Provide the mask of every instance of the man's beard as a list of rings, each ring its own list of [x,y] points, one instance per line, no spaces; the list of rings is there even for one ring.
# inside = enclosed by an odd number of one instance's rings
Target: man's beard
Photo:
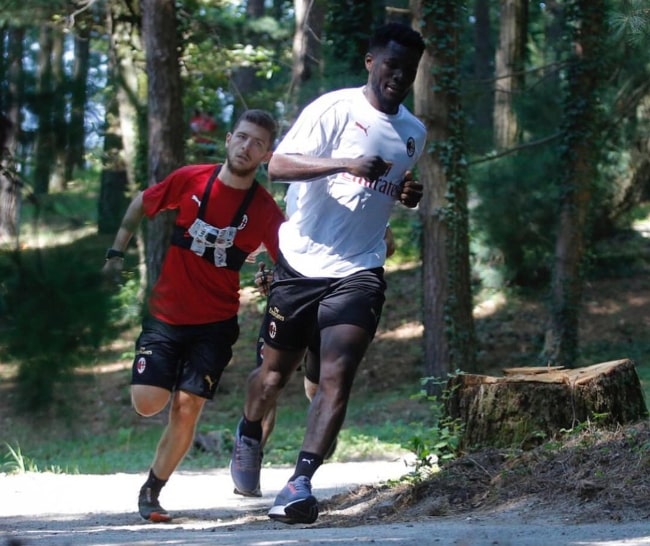
[[[399,108],[402,99],[396,99],[393,97],[387,97],[383,92],[380,80],[376,79],[370,82],[370,86],[380,107],[380,111],[390,114],[396,113]]]
[[[240,177],[245,177],[255,173],[258,167],[250,168],[239,168],[235,166],[231,155],[229,151],[226,152],[226,157],[228,165],[228,170],[233,174]]]

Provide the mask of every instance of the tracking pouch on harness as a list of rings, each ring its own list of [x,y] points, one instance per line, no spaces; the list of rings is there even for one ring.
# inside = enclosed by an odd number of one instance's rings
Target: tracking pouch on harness
[[[197,218],[188,229],[175,224],[170,243],[189,250],[202,257],[217,267],[224,267],[232,270],[239,271],[249,254],[234,245],[234,240],[238,229],[243,219],[245,212],[252,200],[258,185],[257,181],[253,181],[252,185],[247,192],[240,206],[227,228],[217,228],[204,221],[205,213],[212,187],[221,169],[221,165],[217,165],[209,179],[200,202]]]

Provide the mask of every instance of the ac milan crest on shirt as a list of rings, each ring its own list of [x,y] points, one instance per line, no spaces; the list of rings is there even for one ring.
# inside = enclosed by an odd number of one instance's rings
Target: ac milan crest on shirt
[[[139,374],[140,374],[144,373],[146,366],[146,360],[144,357],[140,357],[137,361],[136,365],[136,369]]]
[[[408,158],[409,157],[413,157],[414,154],[416,150],[415,140],[412,136],[407,139],[407,146],[406,144]]]

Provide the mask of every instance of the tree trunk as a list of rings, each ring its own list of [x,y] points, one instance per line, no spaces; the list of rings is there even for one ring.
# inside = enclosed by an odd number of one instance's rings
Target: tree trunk
[[[14,163],[10,148],[15,148],[15,136],[17,129],[8,117],[0,111],[0,246],[15,242],[14,248],[18,248],[18,227],[16,222],[17,214],[17,205],[19,201],[19,187],[13,163]]]
[[[84,157],[85,151],[85,125],[84,120],[87,97],[87,79],[89,67],[90,51],[89,44],[90,40],[89,31],[85,26],[77,27],[77,33],[74,39],[74,59],[70,113],[70,121],[68,127],[68,147],[66,156],[65,177],[66,182],[72,180],[75,168],[83,170],[85,163]]]
[[[175,8],[173,0],[142,0],[142,30],[145,49],[148,81],[148,185],[153,185],[183,164],[184,134],[183,109],[181,97],[181,84],[176,29]],[[174,221],[174,215],[162,213],[148,223],[146,239],[147,243],[147,284],[150,288],[158,277],[169,242]]]
[[[20,110],[22,98],[23,76],[23,51],[24,29],[20,28],[13,28],[7,34],[8,40],[6,72],[7,90],[6,101],[7,115],[2,117],[2,133],[0,137],[0,243],[11,243],[14,249],[19,249],[19,237],[21,198],[21,182],[16,171],[16,158],[21,121]]]
[[[599,207],[593,220],[593,237],[597,240],[614,235],[625,216],[645,201],[650,200],[650,132],[646,130],[635,130],[627,147],[629,158],[626,168],[620,170],[611,185],[611,200],[606,207]],[[612,109],[613,115],[608,116],[607,123],[612,133],[627,127],[650,127],[650,80],[647,70],[620,84],[621,90]]]
[[[496,75],[494,97],[494,140],[496,149],[507,149],[514,146],[519,141],[519,130],[517,116],[514,106],[515,98],[523,86],[523,71],[527,31],[527,0],[501,0],[499,42],[495,59]]]
[[[129,201],[128,196],[128,180],[122,157],[123,147],[119,128],[117,100],[115,94],[107,95],[105,107],[106,111],[104,124],[105,128],[103,142],[102,171],[100,181],[100,189],[98,203],[98,234],[114,234],[119,228],[123,214],[127,207]],[[109,82],[114,82],[115,75],[113,63],[110,59],[108,65]],[[111,86],[114,90],[116,85]]]
[[[136,71],[144,71],[144,56],[136,61],[138,51],[142,51],[139,18],[120,3],[110,3],[105,12],[106,27],[109,40],[107,71],[112,94],[107,94],[103,161],[98,204],[98,234],[114,234],[119,227],[121,219],[130,200],[141,188],[137,178],[143,181],[147,179],[146,167],[141,167],[140,177],[136,173],[136,158],[139,150],[142,155],[146,155],[146,142],[140,142],[146,134],[146,116],[141,111],[145,109],[140,103],[146,101],[146,89],[141,91]],[[143,226],[139,226],[134,235],[138,256],[139,284],[139,297],[147,293],[147,269],[146,242],[143,233]]]
[[[245,66],[239,66],[234,70],[231,81],[232,84],[235,88],[235,94],[238,100],[234,103],[233,119],[237,119],[242,112],[247,109],[256,106],[250,101],[254,96],[262,87],[262,81],[256,74],[256,66],[247,65]],[[264,14],[264,0],[247,0],[246,5],[246,15],[249,20],[261,18]],[[252,34],[246,38],[248,42],[254,46],[258,45],[259,41],[256,35]]]
[[[475,24],[474,29],[474,77],[477,83],[475,93],[471,96],[475,97],[474,104],[475,131],[479,136],[476,143],[479,147],[477,151],[483,152],[491,148],[492,136],[493,92],[491,83],[493,79],[494,71],[492,67],[492,61],[494,57],[493,48],[491,41],[489,0],[475,0],[474,7]]]
[[[107,30],[109,34],[109,45],[107,71],[109,87],[113,92],[107,95],[105,104],[104,141],[98,205],[98,234],[114,234],[118,228],[129,201],[128,184],[128,177],[125,165],[125,158],[123,140],[121,132],[118,95],[122,82],[120,70],[120,56],[118,50],[122,27],[121,22],[123,13],[119,4],[108,7],[106,14]]]
[[[49,186],[51,190],[60,192],[66,189],[65,166],[67,161],[66,157],[67,139],[68,130],[65,113],[66,107],[66,79],[63,66],[64,42],[64,34],[57,28],[53,33],[52,62],[52,77],[53,91],[52,95],[53,161],[50,176]]]
[[[112,26],[112,51],[116,80],[119,123],[123,149],[123,159],[128,177],[130,192],[138,190],[138,180],[144,178],[145,173],[137,173],[136,167],[138,152],[138,147],[141,140],[146,138],[146,87],[138,75],[145,67],[145,60],[141,53],[142,49],[141,30],[135,22],[117,13],[113,13]]]
[[[563,431],[572,429],[582,423],[608,426],[633,422],[647,417],[648,413],[634,363],[630,360],[624,359],[571,370],[560,368],[524,368],[505,370],[505,377],[461,374],[450,379],[447,385],[449,397],[445,403],[448,415],[461,421],[464,426],[463,447],[470,448],[491,446],[529,448],[555,437]]]
[[[295,119],[298,108],[305,101],[301,94],[304,83],[312,79],[319,81],[322,74],[322,50],[321,45],[325,11],[325,0],[294,0],[296,25],[293,42],[293,55],[292,76],[289,88],[289,101],[291,106],[288,119]]]
[[[419,164],[420,178],[424,185],[424,196],[419,207],[423,228],[423,320],[424,324],[425,374],[432,378],[444,378],[456,369],[473,370],[475,365],[475,341],[469,268],[469,251],[466,173],[464,169],[463,124],[459,92],[458,45],[457,38],[461,9],[456,1],[441,1],[411,0],[411,8],[415,25],[429,39],[414,86],[415,100],[415,114],[426,124],[428,147]],[[428,389],[437,389],[432,382]]]
[[[128,204],[128,200],[126,197],[128,193],[128,181],[125,169],[110,169],[105,166],[102,170],[100,181],[100,193],[98,203],[98,234],[112,234],[116,233],[120,226],[123,214]]]
[[[51,28],[43,25],[40,30],[37,74],[36,103],[35,109],[38,117],[38,125],[36,133],[34,179],[33,185],[35,194],[39,195],[48,193],[51,168],[54,157],[54,137],[52,123],[52,68],[51,59],[53,43],[53,36]]]
[[[576,0],[573,6],[576,14],[574,37],[574,55],[567,74],[568,92],[565,100],[563,153],[561,160],[562,167],[560,215],[555,250],[555,263],[552,282],[552,295],[551,326],[547,332],[544,351],[547,361],[552,364],[570,367],[574,365],[578,355],[578,325],[583,286],[581,270],[584,257],[587,226],[587,216],[590,205],[592,185],[597,178],[600,146],[598,115],[599,92],[606,75],[602,65],[602,46],[605,41],[605,0]]]

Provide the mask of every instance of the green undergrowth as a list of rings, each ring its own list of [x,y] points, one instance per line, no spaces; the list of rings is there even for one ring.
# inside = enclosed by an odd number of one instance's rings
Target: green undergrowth
[[[149,467],[162,429],[162,418],[149,421],[131,417],[130,424],[116,422],[102,433],[75,428],[71,418],[68,427],[51,436],[46,429],[35,435],[37,427],[32,427],[27,423],[19,423],[11,436],[0,444],[0,470],[9,473],[27,471],[90,474],[102,474],[120,472],[143,472]],[[409,453],[404,447],[413,434],[421,430],[426,407],[416,408],[416,412],[410,414],[412,421],[397,419],[374,421],[369,414],[374,404],[385,404],[408,397],[408,391],[398,390],[388,397],[384,394],[352,400],[345,425],[339,436],[337,449],[332,461],[377,460],[404,457]],[[219,406],[231,408],[221,412],[212,408],[204,413],[198,428],[198,434],[209,434],[218,439],[218,450],[207,452],[193,446],[178,470],[205,470],[228,467],[232,444],[233,432],[236,426],[242,401],[226,394],[217,402]],[[279,408],[275,430],[265,450],[264,465],[292,465],[299,450],[303,434],[308,401],[297,399]]]

